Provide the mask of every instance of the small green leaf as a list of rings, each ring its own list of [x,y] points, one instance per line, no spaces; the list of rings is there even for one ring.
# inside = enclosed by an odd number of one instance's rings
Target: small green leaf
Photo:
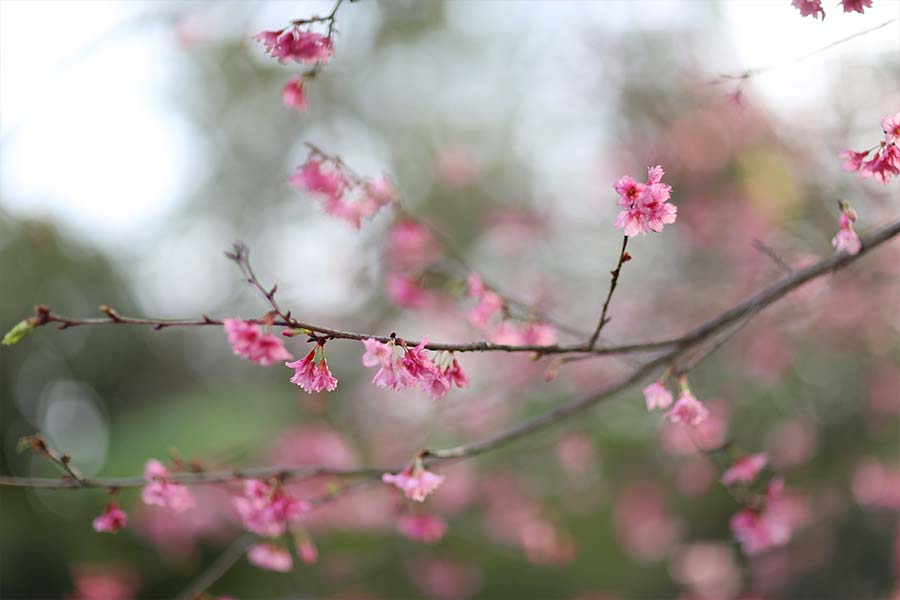
[[[21,321],[17,324],[9,331],[5,335],[2,340],[2,345],[10,346],[18,342],[32,331],[35,327],[29,318]]]

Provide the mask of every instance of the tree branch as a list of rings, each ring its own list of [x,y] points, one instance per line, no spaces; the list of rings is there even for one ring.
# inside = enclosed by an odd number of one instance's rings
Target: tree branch
[[[623,264],[632,258],[626,251],[628,240],[628,236],[624,235],[622,245],[616,268],[611,273],[611,280],[609,290],[605,301],[603,305],[601,315],[597,325],[587,345],[589,350],[593,349],[602,329],[609,320],[606,316],[612,296],[616,288],[620,272]]]

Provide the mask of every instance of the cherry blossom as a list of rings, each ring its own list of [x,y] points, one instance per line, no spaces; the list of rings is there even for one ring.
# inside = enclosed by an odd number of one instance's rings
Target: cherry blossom
[[[766,495],[764,508],[747,507],[732,517],[730,525],[733,534],[740,543],[745,554],[752,556],[774,547],[786,544],[790,539],[792,534],[791,525],[780,505],[782,501],[783,487],[783,481],[779,478],[771,481]]]
[[[265,333],[262,327],[258,324],[236,319],[223,319],[224,328],[235,355],[243,356],[256,364],[267,366],[285,360],[290,360],[294,357],[286,350],[281,339],[271,333]]]
[[[169,472],[161,462],[155,459],[149,459],[145,465],[144,478],[147,483],[142,489],[141,496],[143,502],[148,505],[167,508],[177,513],[184,512],[194,507],[195,501],[186,486],[169,481]]]
[[[721,478],[721,483],[726,486],[736,483],[750,484],[764,467],[768,464],[768,456],[764,453],[756,453],[739,458],[724,472]]]
[[[312,539],[306,538],[296,544],[297,553],[301,560],[306,564],[315,564],[318,559],[318,550]]]
[[[648,167],[648,178],[646,184],[639,183],[628,176],[623,176],[613,186],[620,197],[618,203],[622,210],[617,217],[615,226],[624,230],[625,235],[630,237],[651,231],[661,232],[665,224],[675,223],[678,208],[668,202],[671,195],[671,187],[661,182],[664,172],[660,166]]]
[[[900,112],[896,113],[897,114],[885,116],[880,123],[885,134],[885,142],[890,143],[895,143],[900,141]],[[872,0],[858,0],[860,3]],[[845,0],[845,8],[847,3]],[[870,6],[870,4],[866,4],[866,6]]]
[[[706,407],[692,395],[690,391],[684,389],[679,396],[675,404],[665,415],[672,423],[682,423],[693,426],[699,425],[705,421],[709,413]]]
[[[425,514],[420,514],[416,515],[405,515],[398,520],[398,530],[405,536],[410,539],[428,544],[433,544],[441,540],[445,533],[447,528],[446,523],[440,518]]]
[[[652,410],[656,408],[663,409],[668,408],[671,404],[673,400],[672,394],[666,388],[662,380],[659,380],[643,388],[643,392],[648,410]]]
[[[832,240],[832,244],[836,251],[841,252],[845,252],[851,255],[855,255],[859,253],[861,249],[861,241],[858,235],[853,229],[852,223],[856,218],[856,213],[843,202],[841,206],[842,213],[839,222],[839,230]]]
[[[295,187],[303,189],[311,193],[316,193],[334,201],[339,200],[347,186],[348,182],[342,173],[336,170],[328,168],[323,168],[323,161],[315,159],[310,159],[298,168],[296,172],[290,177],[290,183]]]
[[[256,35],[254,39],[265,46],[266,52],[283,64],[291,61],[299,63],[311,64],[321,62],[327,62],[333,52],[333,44],[330,38],[314,32],[300,30],[293,27],[279,31],[264,31]]]
[[[438,399],[448,392],[452,386],[463,388],[469,385],[468,377],[452,352],[438,352],[433,360],[425,349],[428,340],[427,336],[414,349],[393,342],[383,343],[371,338],[363,341],[366,350],[362,360],[365,367],[380,367],[372,381],[378,387],[384,389],[400,390],[410,387],[418,387],[427,393],[434,399]]]
[[[292,362],[285,362],[286,366],[296,371],[289,381],[299,386],[308,393],[316,393],[323,390],[332,391],[336,389],[338,381],[329,370],[325,354],[324,344],[319,344],[302,359]],[[316,363],[316,356],[321,352],[321,359]]]
[[[421,461],[417,460],[414,465],[410,465],[397,474],[385,473],[382,477],[383,483],[392,484],[401,490],[408,499],[423,503],[427,496],[436,490],[439,485],[444,481],[445,477],[431,472],[425,469]]]
[[[272,486],[261,480],[251,479],[244,482],[244,495],[233,499],[234,505],[241,517],[244,528],[261,536],[274,538],[283,534],[290,523],[298,521],[309,508],[307,504],[292,497],[279,485]]]
[[[299,112],[306,112],[308,109],[308,103],[305,91],[303,85],[303,80],[299,77],[294,77],[285,84],[282,91],[282,99],[284,106],[295,110]]]
[[[262,569],[280,572],[289,572],[293,566],[293,561],[290,553],[286,547],[269,542],[264,542],[253,546],[248,550],[247,555],[249,561],[256,566]]]
[[[873,178],[885,184],[889,182],[891,178],[900,174],[900,131],[900,113],[893,115],[887,115],[881,121],[881,126],[884,133],[884,140],[872,148],[862,151],[844,150],[839,154],[846,159],[843,165],[844,170],[859,172],[860,176],[868,178]],[[871,154],[870,159],[866,159]]]
[[[127,526],[128,522],[128,515],[114,502],[110,502],[106,507],[104,513],[100,515],[93,520],[93,529],[98,532],[102,532],[115,533],[119,530]]]
[[[822,7],[821,0],[792,0],[792,5],[799,10],[802,17],[811,16],[815,19],[820,15],[823,20],[825,16],[824,10]]]
[[[865,8],[870,8],[872,5],[872,0],[841,0],[843,7],[845,13],[852,12],[854,11],[863,14]]]

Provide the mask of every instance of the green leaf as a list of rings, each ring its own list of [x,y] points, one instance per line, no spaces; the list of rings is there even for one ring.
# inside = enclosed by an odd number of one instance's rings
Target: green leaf
[[[2,340],[2,345],[10,346],[18,342],[32,331],[35,327],[33,323],[28,319],[21,321],[5,334]]]

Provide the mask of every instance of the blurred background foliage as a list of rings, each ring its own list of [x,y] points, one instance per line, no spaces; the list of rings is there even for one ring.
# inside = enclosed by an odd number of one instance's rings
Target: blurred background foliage
[[[716,31],[721,5],[685,2],[669,24],[640,25],[640,13],[659,4],[551,3],[361,2],[340,9],[336,57],[309,86],[311,109],[302,116],[280,107],[280,89],[293,70],[265,58],[249,37],[315,11],[323,5],[204,3],[146,4],[138,26],[167,31],[176,50],[163,82],[166,104],[188,133],[191,176],[165,218],[113,243],[57,220],[0,209],[0,323],[12,326],[39,303],[71,316],[94,316],[102,303],[128,315],[257,317],[267,309],[222,254],[236,238],[246,241],[263,281],[278,282],[281,302],[308,321],[349,329],[463,341],[482,337],[465,322],[465,301],[452,296],[465,272],[442,260],[425,280],[447,298],[430,309],[411,311],[392,306],[383,291],[390,270],[385,247],[395,215],[385,210],[358,233],[324,215],[315,203],[289,188],[286,177],[307,155],[302,142],[314,142],[368,176],[386,171],[397,182],[405,209],[439,226],[460,252],[504,289],[586,333],[594,323],[621,237],[611,226],[616,211],[610,183],[625,172],[639,179],[646,165],[664,164],[680,219],[663,233],[634,240],[604,337],[623,342],[676,335],[777,279],[780,268],[753,245],[759,239],[796,267],[830,252],[840,198],[858,210],[862,232],[897,215],[896,183],[884,186],[840,172],[836,151],[875,143],[880,116],[897,110],[900,67],[895,46],[859,64],[834,60],[831,87],[810,110],[816,118],[789,121],[747,83],[737,104],[732,83],[708,84],[734,55]],[[900,251],[895,241],[849,269],[803,288],[763,314],[691,375],[692,390],[712,407],[715,418],[700,443],[731,440],[743,451],[768,451],[797,503],[797,530],[790,545],[747,561],[731,541],[727,520],[740,508],[716,480],[715,462],[644,409],[637,389],[561,427],[442,471],[449,481],[423,508],[448,520],[448,535],[432,547],[395,534],[395,516],[406,509],[383,489],[339,501],[310,523],[321,559],[285,575],[258,570],[241,560],[210,591],[237,597],[630,598],[888,598],[898,588],[897,507],[870,499],[857,481],[863,464],[898,470]],[[288,382],[285,368],[259,368],[233,356],[218,328],[160,330],[107,326],[38,331],[0,355],[3,444],[0,467],[4,474],[51,476],[53,465],[15,450],[18,437],[40,431],[88,475],[137,475],[148,457],[197,459],[210,466],[271,464],[400,465],[422,448],[472,440],[622,377],[635,360],[605,358],[573,364],[545,384],[546,362],[519,356],[462,356],[474,385],[434,403],[419,393],[385,394],[371,385],[356,344],[329,343],[329,363],[342,384],[335,393],[309,398]],[[213,489],[197,515],[174,523],[139,508],[135,490],[120,493],[133,525],[114,537],[92,532],[90,522],[106,503],[102,492],[1,490],[0,591],[5,598],[79,597],[79,579],[96,569],[138,597],[171,597],[196,577],[239,533],[226,500]],[[896,495],[897,475],[884,475],[871,486]],[[578,9],[608,15],[610,24],[577,20]],[[120,211],[129,212],[129,191],[123,190]]]

